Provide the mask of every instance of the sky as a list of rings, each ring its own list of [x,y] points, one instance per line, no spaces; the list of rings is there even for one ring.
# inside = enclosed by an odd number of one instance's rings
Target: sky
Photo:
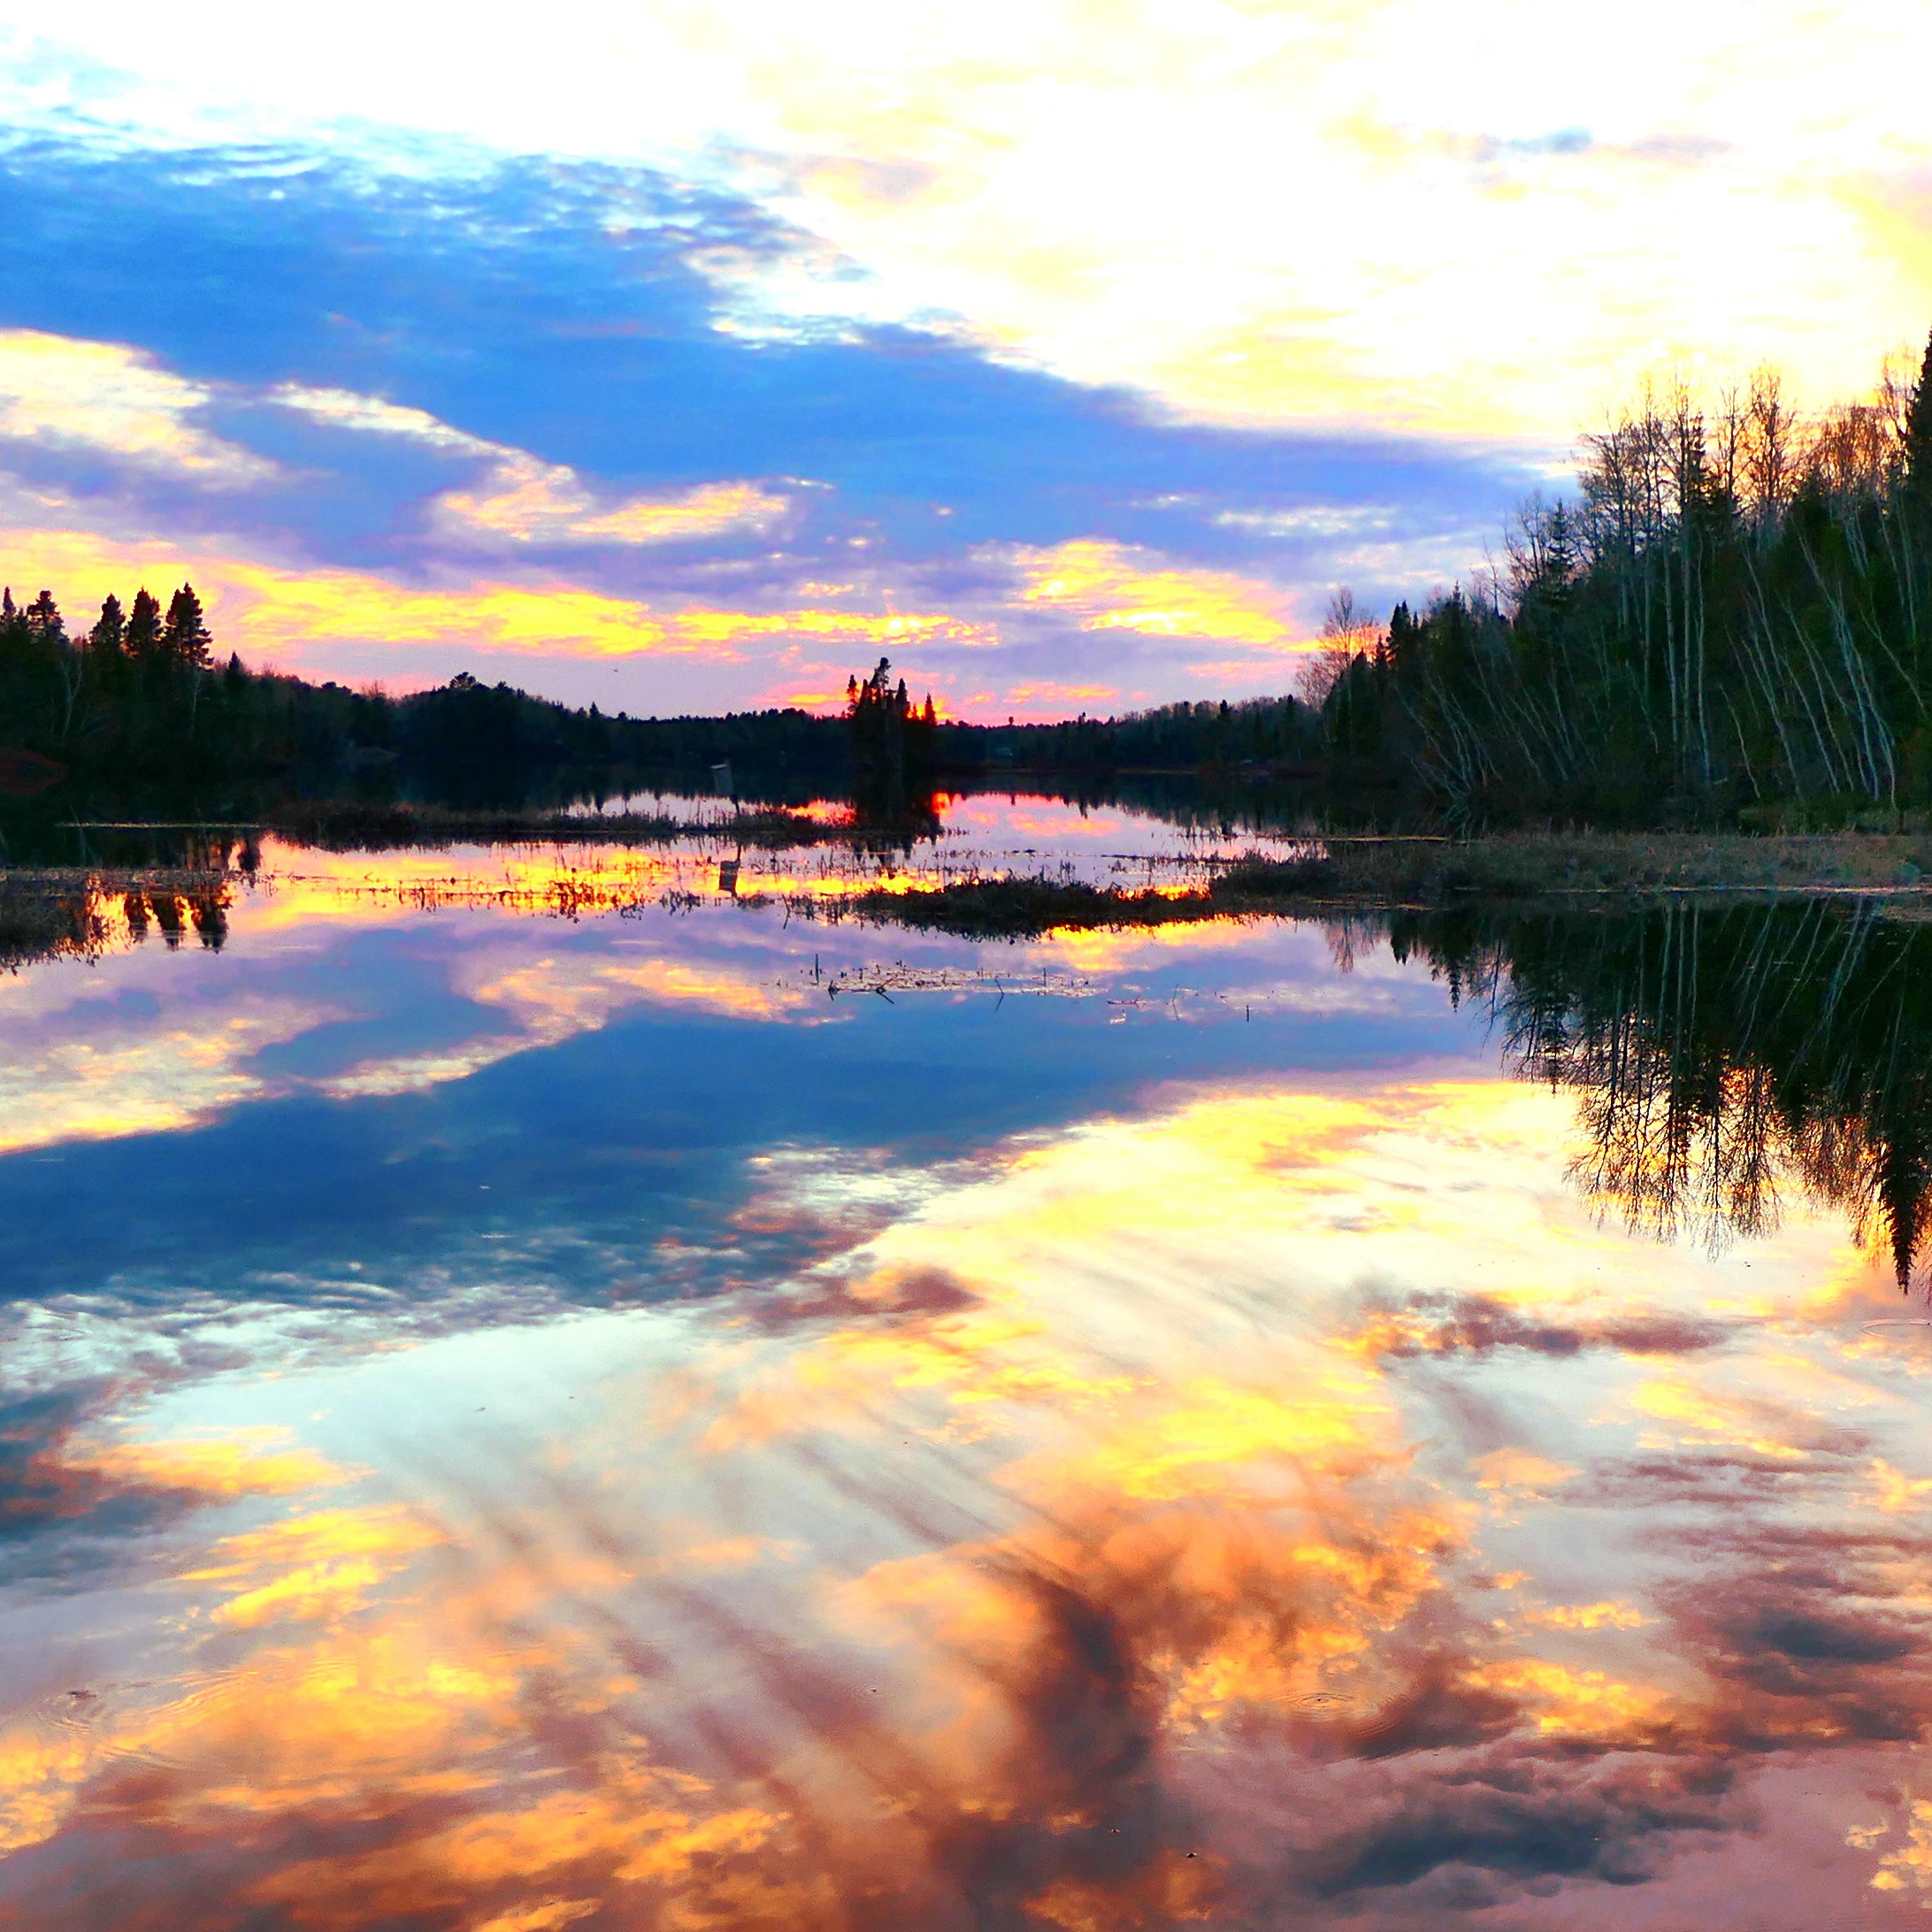
[[[469,672],[634,716],[832,700],[883,652],[954,716],[1048,717],[1288,690],[1338,585],[1377,612],[1483,570],[1524,500],[1565,488],[1580,437],[1648,375],[1715,386],[1774,362],[1812,405],[1861,392],[1932,322],[1932,11],[1897,0],[1635,0],[1608,14],[1529,0],[993,0],[962,6],[553,0],[544,8],[340,0],[328,8],[0,0],[0,574],[21,596],[48,586],[82,626],[106,592],[196,584],[220,646],[252,662],[405,691]]]

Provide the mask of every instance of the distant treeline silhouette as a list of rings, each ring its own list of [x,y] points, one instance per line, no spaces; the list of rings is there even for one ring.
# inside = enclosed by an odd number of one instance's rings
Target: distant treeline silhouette
[[[1180,770],[1310,756],[1323,742],[1318,713],[1292,698],[1171,706],[1128,718],[985,726],[938,719],[930,696],[916,706],[886,660],[850,684],[843,715],[822,716],[790,707],[720,716],[644,718],[570,707],[460,673],[442,687],[405,696],[247,668],[236,653],[220,662],[198,594],[184,584],[166,608],[144,588],[127,605],[110,594],[90,628],[76,635],[49,591],[23,605],[0,592],[0,790],[76,787],[104,808],[118,802],[131,812],[184,792],[248,800],[351,787],[379,794],[401,789],[460,805],[520,802],[545,774],[628,771],[665,788],[709,791],[721,764],[756,790],[800,796],[848,792],[889,812],[908,809],[944,777],[1011,771],[1105,773],[1124,766]]]
[[[1705,406],[1682,387],[1652,392],[1586,443],[1579,496],[1524,512],[1499,572],[1378,623],[1340,590],[1294,696],[1172,704],[1119,718],[986,725],[939,719],[880,667],[850,683],[842,718],[796,710],[643,720],[565,706],[461,674],[440,688],[403,698],[249,670],[232,653],[220,668],[199,598],[183,584],[164,608],[143,588],[126,608],[111,595],[85,634],[73,636],[51,595],[0,600],[0,788],[54,782],[63,772],[135,800],[162,788],[398,782],[458,803],[512,800],[542,772],[619,766],[704,790],[717,764],[796,788],[848,790],[896,809],[949,775],[1249,770],[1435,806],[1461,821],[1540,816],[1646,820],[1932,807],[1932,342],[1915,378],[1888,373],[1873,400],[1802,418],[1769,373]]]
[[[110,594],[90,628],[75,636],[50,592],[18,605],[10,588],[0,595],[0,754],[27,754],[0,770],[0,784],[16,790],[52,784],[65,775],[94,797],[140,804],[185,790],[268,793],[328,788],[355,778],[378,789],[392,779],[456,802],[495,802],[520,798],[533,775],[567,768],[637,767],[683,773],[709,788],[709,766],[734,758],[794,772],[802,782],[838,785],[849,776],[848,731],[843,722],[788,710],[719,718],[638,720],[566,706],[462,673],[440,688],[404,697],[246,668],[235,653],[218,664],[199,596],[185,584],[174,592],[166,610],[143,588],[128,606]]]
[[[1396,914],[1390,930],[1396,958],[1424,957],[1458,997],[1487,1001],[1502,1031],[1505,1051],[1525,1074],[1576,1094],[1588,1145],[1574,1178],[1655,1233],[1760,1234],[1777,1223],[1780,1180],[1795,1178],[1811,1194],[1846,1213],[1858,1233],[1883,1248],[1904,1286],[1932,1231],[1932,929],[1872,910],[1814,902],[1800,907],[1669,906],[1640,916],[1576,912],[1526,916],[1456,913]]]

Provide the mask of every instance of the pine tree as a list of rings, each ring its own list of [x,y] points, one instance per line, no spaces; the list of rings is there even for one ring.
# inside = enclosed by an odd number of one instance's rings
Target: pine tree
[[[158,600],[143,587],[136,594],[126,623],[124,644],[124,653],[131,662],[144,667],[158,662],[160,656],[162,637],[160,609]]]
[[[169,664],[182,670],[200,670],[209,667],[212,636],[206,626],[201,602],[190,585],[184,583],[171,599],[162,638],[162,656]]]
[[[1929,338],[1925,355],[1906,415],[1904,431],[1906,496],[1922,525],[1932,529],[1932,338]]]
[[[98,660],[104,662],[118,661],[122,655],[127,632],[126,618],[118,597],[111,593],[104,598],[99,617],[88,634],[88,644]]]
[[[67,639],[64,622],[52,592],[44,588],[20,615],[32,636],[41,643],[65,645]]]

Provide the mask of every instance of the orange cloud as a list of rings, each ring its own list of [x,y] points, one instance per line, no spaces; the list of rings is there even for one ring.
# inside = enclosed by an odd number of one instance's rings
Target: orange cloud
[[[1022,603],[1068,613],[1087,631],[1121,630],[1160,637],[1201,638],[1257,649],[1282,652],[1305,647],[1309,641],[1291,613],[1287,595],[1271,584],[1234,573],[1164,565],[1154,554],[1134,546],[1081,538],[1044,550],[1016,547],[986,554],[1011,564],[1019,578]]]
[[[110,588],[134,583],[194,581],[221,643],[256,659],[297,659],[319,647],[348,641],[415,646],[434,645],[538,656],[701,657],[714,662],[740,662],[746,646],[776,640],[807,641],[868,652],[923,644],[981,644],[997,640],[990,626],[941,612],[854,612],[810,608],[766,612],[692,606],[668,610],[590,590],[555,576],[526,580],[484,578],[457,586],[413,587],[370,572],[331,568],[303,570],[262,562],[232,549],[119,540],[86,530],[15,527],[2,531],[18,577],[56,586],[71,609],[86,609]]]
[[[60,1458],[61,1469],[116,1487],[188,1492],[211,1498],[226,1499],[253,1495],[281,1495],[340,1480],[344,1473],[338,1466],[310,1450],[290,1444],[285,1431],[263,1426],[214,1436],[67,1446]]]
[[[1119,698],[1119,687],[1101,684],[1081,684],[1046,680],[1028,682],[1008,688],[1004,694],[1004,702],[1016,711],[1043,709],[1059,712],[1069,705],[1106,703]]]
[[[370,1592],[405,1559],[444,1540],[442,1535],[399,1504],[312,1512],[223,1539],[216,1544],[203,1566],[182,1573],[182,1582],[223,1584],[232,1592],[212,1612],[214,1622],[238,1629],[338,1617],[363,1606]]]

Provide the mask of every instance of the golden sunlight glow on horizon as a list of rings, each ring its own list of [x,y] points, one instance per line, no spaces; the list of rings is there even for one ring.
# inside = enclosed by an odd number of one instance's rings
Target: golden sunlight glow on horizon
[[[266,562],[218,540],[142,542],[76,527],[0,529],[10,571],[21,584],[50,584],[83,628],[105,592],[193,581],[202,595],[220,648],[238,650],[255,668],[300,666],[332,644],[352,641],[441,646],[478,652],[604,658],[690,656],[720,663],[739,662],[746,646],[778,639],[846,647],[864,653],[937,640],[969,646],[991,641],[986,624],[942,613],[808,608],[766,610],[708,608],[657,608],[646,602],[608,595],[544,574],[524,581],[491,578],[434,589],[408,585],[371,572]]]
[[[202,597],[220,652],[238,651],[251,668],[322,671],[339,645],[472,653],[487,680],[489,658],[678,660],[759,668],[768,701],[813,708],[843,706],[843,689],[796,688],[783,662],[760,654],[773,648],[850,652],[855,660],[932,647],[980,650],[1001,642],[997,605],[946,610],[664,607],[589,589],[548,571],[424,587],[368,571],[267,561],[254,545],[214,536],[149,542],[80,527],[0,523],[0,538],[16,586],[52,587],[73,629],[85,630],[102,596],[192,581]],[[1041,550],[1011,546],[985,559],[1011,574],[1017,605],[1066,614],[1084,631],[1216,640],[1258,655],[1218,669],[1286,688],[1297,658],[1316,646],[1279,588],[1240,573],[1174,566],[1131,546],[1079,540]],[[918,689],[933,688],[943,716],[1054,716],[1120,705],[1132,695],[1117,681],[1026,676],[990,691],[948,694],[945,686],[971,682],[967,674],[932,667],[910,673]],[[719,485],[658,502],[637,500],[604,514],[644,542],[704,524],[716,530],[772,514],[781,502],[748,485]],[[466,519],[516,539],[510,500],[449,494]],[[437,681],[399,667],[381,675],[399,688]]]

